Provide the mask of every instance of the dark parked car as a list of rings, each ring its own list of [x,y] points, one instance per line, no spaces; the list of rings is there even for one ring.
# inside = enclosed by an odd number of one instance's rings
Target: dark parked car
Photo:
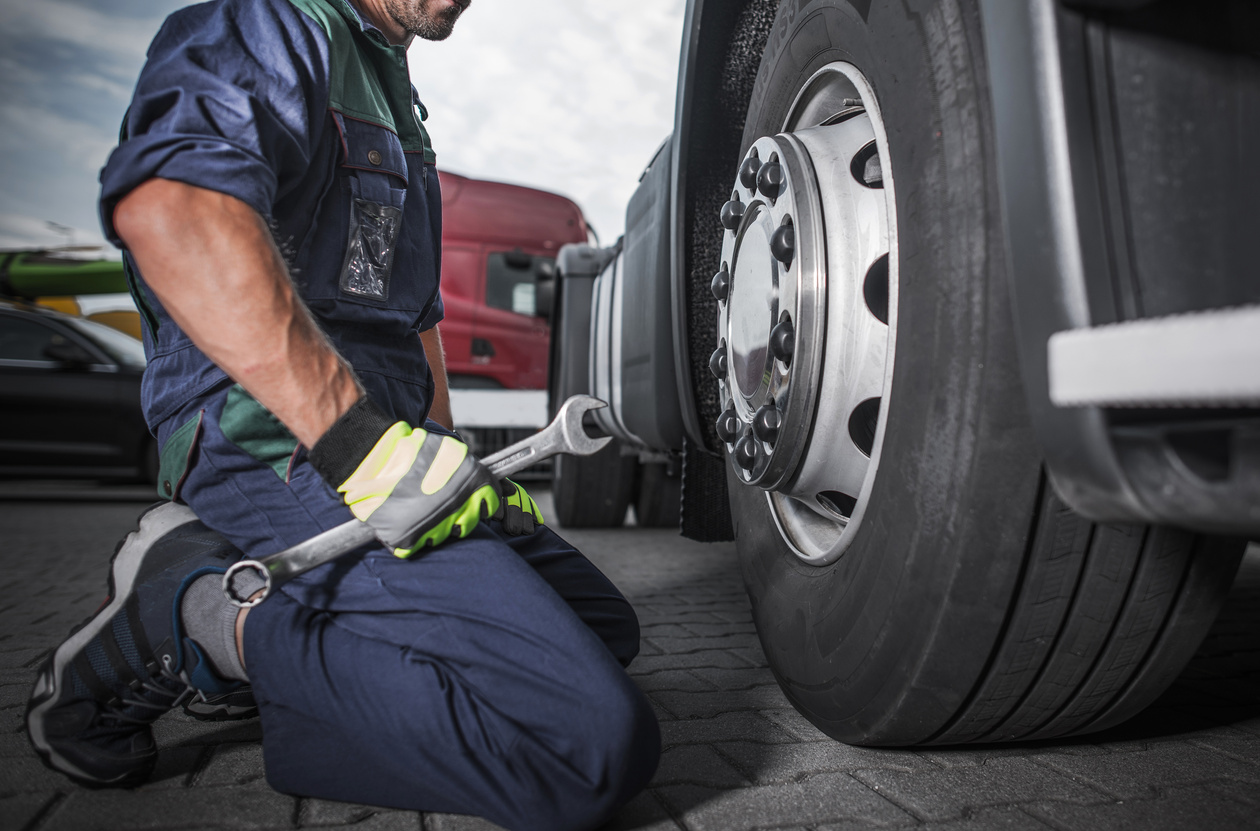
[[[39,476],[155,479],[157,464],[156,446],[142,417],[139,386],[146,361],[141,342],[105,325],[27,304],[0,301],[0,476]]]

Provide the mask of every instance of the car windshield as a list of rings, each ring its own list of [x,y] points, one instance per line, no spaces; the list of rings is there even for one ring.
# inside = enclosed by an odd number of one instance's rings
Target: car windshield
[[[142,343],[129,335],[103,324],[81,318],[68,318],[69,322],[85,335],[117,362],[125,366],[142,369],[146,366],[146,359]]]

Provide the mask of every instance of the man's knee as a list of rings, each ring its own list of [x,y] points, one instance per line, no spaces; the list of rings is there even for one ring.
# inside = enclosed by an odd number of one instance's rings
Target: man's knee
[[[551,819],[552,827],[575,828],[593,828],[609,820],[631,799],[644,789],[656,771],[661,751],[660,731],[657,719],[647,698],[630,679],[625,677],[616,694],[605,698],[596,717],[598,729],[581,738],[587,743],[591,766],[583,779],[586,789],[563,795],[557,801],[558,816]]]

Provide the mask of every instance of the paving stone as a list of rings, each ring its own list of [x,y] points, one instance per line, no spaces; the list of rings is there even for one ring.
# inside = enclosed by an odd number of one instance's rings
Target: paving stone
[[[504,831],[502,827],[482,818],[455,814],[425,814],[423,821],[423,831]]]
[[[0,796],[43,792],[49,794],[74,787],[69,779],[45,766],[32,750],[24,757],[7,758],[0,765]]]
[[[1043,754],[1035,757],[1037,762],[1082,782],[1087,782],[1102,792],[1117,799],[1150,799],[1161,789],[1199,782],[1207,782],[1237,773],[1241,763],[1214,751],[1180,741],[1176,742],[1151,743],[1146,750],[1126,753],[1112,753],[1104,756],[1071,757],[1058,754]],[[1260,766],[1247,764],[1259,779]]]
[[[750,742],[718,742],[714,747],[735,765],[741,773],[756,784],[770,784],[796,781],[807,775],[828,772],[853,772],[867,769],[929,772],[936,769],[911,751],[860,748],[831,741],[825,743],[791,744],[769,744]]]
[[[24,794],[0,798],[0,828],[9,829],[22,829],[28,827],[46,808],[56,797],[46,794]]]
[[[219,722],[199,721],[180,713],[169,714],[158,720],[153,726],[154,737],[160,746],[187,745],[209,745],[227,743],[259,742],[262,738],[261,721],[257,718],[237,721]]]
[[[1007,828],[1011,831],[1035,831],[1039,829],[1049,829],[1053,827],[1040,822],[1019,807],[1006,807],[978,811],[971,815],[955,820],[943,822],[931,822],[914,826],[915,831],[1003,831]],[[812,831],[842,831],[840,827],[820,826]],[[849,826],[842,830],[847,831],[855,826]]]
[[[693,671],[695,675],[707,681],[716,688],[730,690],[750,689],[756,687],[772,685],[777,686],[773,676],[768,669],[756,668],[723,669],[718,668],[698,668]]]
[[[983,766],[996,759],[1028,757],[1043,752],[1023,746],[988,745],[976,748],[963,747],[943,749],[922,749],[917,752],[920,757],[944,769],[965,768]],[[1098,746],[1092,746],[1085,752],[1076,752],[1077,748],[1048,748],[1045,752],[1053,754],[1078,755],[1108,755],[1108,751]]]
[[[751,620],[740,622],[697,623],[689,622],[679,627],[688,635],[707,637],[723,637],[731,634],[740,633],[755,636],[756,630]]]
[[[649,692],[669,690],[673,691],[706,692],[716,691],[719,687],[709,681],[702,679],[692,672],[681,670],[666,670],[649,674],[642,674],[634,676],[636,684],[643,690]]]
[[[789,734],[801,741],[834,741],[794,709],[780,707],[775,709],[762,710],[761,715],[777,725]]]
[[[698,831],[851,831],[874,828],[992,831],[996,829],[1223,828],[1260,828],[1260,548],[1254,548],[1250,576],[1241,576],[1220,619],[1181,679],[1145,713],[1118,728],[1083,739],[1005,747],[910,751],[858,749],[833,742],[793,709],[775,686],[753,629],[732,546],[689,544],[673,531],[584,531],[577,543],[617,583],[638,611],[645,634],[643,653],[629,669],[637,684],[649,690],[662,720],[663,757],[656,780],[600,831]],[[473,817],[421,814],[279,795],[270,790],[263,776],[260,721],[204,724],[174,712],[154,725],[161,751],[152,781],[133,791],[86,791],[41,765],[27,745],[20,722],[38,662],[101,600],[111,541],[131,526],[139,507],[7,505],[0,500],[0,563],[13,590],[0,600],[0,831],[18,831],[38,817],[40,829],[294,829],[378,831],[493,831],[497,826]],[[1065,767],[1141,787],[1142,799],[1117,799],[1062,771]],[[45,528],[58,526],[83,541],[68,545],[61,537],[37,565],[25,552],[47,544]]]
[[[1206,784],[1205,789],[1223,797],[1260,807],[1260,780],[1253,779],[1243,780],[1230,778]],[[1256,815],[1260,817],[1260,812]]]
[[[1244,731],[1224,727],[1211,731],[1204,731],[1195,735],[1189,739],[1190,743],[1202,748],[1215,750],[1228,755],[1239,761],[1252,764],[1260,764],[1260,736]]]
[[[673,608],[650,611],[643,607],[636,606],[635,610],[641,626],[665,623],[688,625],[695,623],[723,623],[727,620],[724,615],[708,611],[701,611]]]
[[[664,751],[652,783],[653,787],[675,784],[691,784],[719,788],[735,788],[748,784],[749,780],[711,747],[699,745],[683,745]]]
[[[667,811],[653,792],[647,791],[633,799],[619,811],[617,815],[604,825],[598,831],[683,831],[682,827],[670,817]]]
[[[25,686],[29,692],[34,683],[37,671],[35,668],[17,667],[0,669],[0,684],[8,685],[12,684]]]
[[[211,787],[227,785],[243,785],[257,782],[264,779],[263,760],[263,752],[261,744],[250,743],[246,744],[225,744],[214,747],[210,759],[194,781],[195,787]]]
[[[206,788],[150,791],[110,790],[76,791],[54,809],[41,826],[40,831],[118,831],[122,829],[200,829],[204,828],[269,829],[292,827],[297,800],[268,790],[252,790],[236,788]]]
[[[6,758],[14,756],[27,756],[33,752],[30,744],[24,732],[8,732],[0,734],[0,758]]]
[[[393,831],[397,829],[410,829],[418,831],[422,824],[422,816],[418,812],[390,810],[372,806],[309,798],[300,800],[297,816],[298,827],[326,829],[340,827],[352,827],[358,829],[376,829]]]
[[[737,647],[730,650],[735,654],[743,658],[750,664],[757,667],[768,667],[769,665],[764,652],[759,642],[757,642],[745,647]]]
[[[662,652],[675,655],[714,649],[733,649],[748,648],[756,643],[755,636],[744,634],[731,634],[731,635],[711,637],[698,637],[694,636],[649,638],[644,639],[646,643],[651,643]]]
[[[26,647],[9,651],[0,651],[0,667],[13,671],[32,668],[41,662],[44,657],[60,642],[50,639],[42,639],[47,640],[47,644],[34,648]]]
[[[673,691],[656,692],[651,695],[651,699],[678,718],[705,718],[732,711],[780,708],[784,706],[785,700],[782,691],[775,685],[756,687],[744,690],[697,693]]]
[[[731,712],[717,715],[710,718],[677,720],[661,725],[662,744],[665,748],[678,745],[740,740],[763,743],[789,743],[796,740],[761,714],[750,712]]]
[[[628,669],[629,674],[636,676],[669,669],[695,669],[708,667],[736,669],[744,669],[752,666],[747,660],[727,650],[706,650],[682,655],[661,655],[637,656]]]
[[[641,620],[640,625],[640,637],[655,640],[667,638],[693,638],[697,633],[691,632],[690,628],[676,623],[666,623],[644,624]]]
[[[201,768],[203,761],[210,752],[207,748],[195,746],[186,746],[164,747],[159,745],[158,760],[153,773],[142,788],[146,789],[179,788],[187,786],[191,776]]]
[[[422,815],[416,812],[393,811],[377,813],[359,821],[349,824],[312,826],[300,825],[301,828],[317,828],[321,831],[420,831],[423,827],[423,820]]]
[[[0,710],[0,734],[18,733],[24,730],[24,708],[19,707],[15,707],[7,710]]]
[[[1165,792],[1157,798],[1138,800],[1118,800],[1090,806],[1057,802],[1033,804],[1025,808],[1030,814],[1058,828],[1087,828],[1091,831],[1103,831],[1137,829],[1144,831],[1182,831],[1189,828],[1242,830],[1260,828],[1260,816],[1253,805],[1226,798],[1217,793],[1195,788],[1175,788]]]
[[[925,821],[944,821],[960,818],[975,810],[1031,801],[1058,800],[1094,804],[1107,799],[1097,791],[1027,760],[1019,758],[996,758],[981,766],[911,773],[889,770],[866,770],[853,773],[854,777]]]
[[[758,786],[726,791],[687,785],[660,788],[659,792],[689,831],[718,831],[799,825],[837,824],[849,820],[857,820],[874,827],[912,824],[914,818],[846,774],[823,774],[782,786]]]

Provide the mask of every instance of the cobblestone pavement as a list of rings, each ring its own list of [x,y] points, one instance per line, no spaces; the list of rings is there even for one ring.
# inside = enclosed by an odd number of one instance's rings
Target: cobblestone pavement
[[[666,748],[651,788],[628,805],[608,829],[723,831],[766,828],[821,831],[866,828],[979,829],[1260,828],[1260,548],[1252,546],[1223,616],[1180,681],[1148,711],[1118,730],[1069,742],[928,751],[861,749],[830,741],[791,709],[775,685],[754,633],[731,546],[690,544],[669,531],[632,529],[565,533],[616,581],[638,609],[643,626],[643,651],[630,670],[657,707]],[[28,746],[21,725],[25,700],[40,660],[103,598],[104,565],[116,539],[130,527],[141,506],[116,489],[89,501],[44,501],[40,492],[0,487],[0,560],[7,590],[0,602],[0,829],[289,828],[456,831],[484,831],[494,827],[479,819],[388,810],[279,795],[264,783],[258,721],[214,725],[195,722],[178,713],[164,717],[155,728],[163,750],[154,780],[135,791],[85,791],[43,767]]]

